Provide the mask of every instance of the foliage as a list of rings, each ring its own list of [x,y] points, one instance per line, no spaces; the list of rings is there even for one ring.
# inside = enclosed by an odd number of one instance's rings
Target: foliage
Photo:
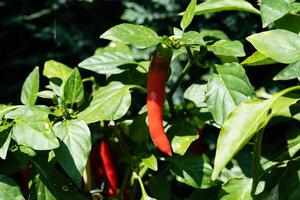
[[[258,6],[243,0],[208,0],[200,3],[192,0],[181,14],[181,21],[176,24],[171,35],[164,35],[148,26],[143,26],[130,23],[122,23],[112,27],[103,33],[100,38],[110,40],[110,44],[97,49],[94,54],[80,62],[77,67],[72,68],[55,60],[45,61],[43,68],[35,67],[24,81],[20,98],[21,105],[4,104],[0,105],[0,189],[0,197],[4,199],[84,199],[102,197],[109,199],[244,199],[299,199],[299,174],[300,126],[299,94],[300,28],[290,26],[299,18],[299,3],[294,0],[261,0]],[[140,56],[152,50],[158,43],[167,46],[174,51],[164,107],[164,127],[172,147],[173,156],[169,157],[160,153],[151,140],[147,125],[147,109],[145,105],[146,82],[149,62],[148,56]],[[225,30],[206,30],[193,27],[198,15],[207,17],[227,11],[238,12],[261,16],[262,26],[269,29],[246,35],[244,37],[227,35]],[[117,195],[112,197],[110,191],[110,178],[105,177],[99,153],[99,141],[107,141],[118,159],[115,163],[119,182]],[[279,72],[265,77],[271,84],[264,84],[259,75],[261,68],[269,68]],[[97,73],[105,76],[105,80],[98,82],[95,77]],[[85,69],[96,73],[92,76],[85,76]],[[161,1],[156,1],[156,6],[169,6]],[[247,76],[251,70],[255,70],[257,76]],[[40,81],[45,79],[48,84],[44,87]],[[282,85],[275,82],[279,80],[285,80]],[[137,9],[139,4],[130,4]],[[124,16],[131,16],[126,11]],[[184,68],[178,67],[184,63]],[[260,84],[251,84],[256,81]],[[283,68],[281,72],[277,68]]]

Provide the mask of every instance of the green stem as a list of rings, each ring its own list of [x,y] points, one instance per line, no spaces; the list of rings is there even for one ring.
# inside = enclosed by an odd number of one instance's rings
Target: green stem
[[[141,86],[137,85],[133,85],[132,88],[135,88],[140,90],[141,92],[146,93],[147,93],[147,89]]]
[[[255,191],[259,181],[258,176],[258,175],[262,170],[260,163],[261,151],[262,142],[264,129],[262,129],[262,130],[257,133],[256,132],[256,137],[254,147],[254,149],[252,161],[252,173],[253,181],[251,195],[253,196],[255,193]]]
[[[95,84],[96,84],[95,78],[93,76],[86,78],[82,79],[82,83],[90,81],[91,82]]]
[[[188,61],[183,70],[181,74],[178,78],[177,80],[167,95],[167,100],[170,108],[170,112],[173,120],[176,116],[173,100],[172,98],[177,89],[184,78],[188,72],[194,62],[194,58],[192,54],[191,49],[187,46],[186,45],[186,49],[188,56]]]
[[[139,172],[139,175],[142,179],[144,175],[145,175],[149,168],[148,168],[145,164]]]
[[[188,47],[186,47],[187,52],[188,56],[188,61],[181,74],[178,78],[177,80],[171,89],[168,94],[170,97],[171,99],[173,95],[177,89],[181,82],[184,78],[185,76],[188,72],[194,62],[194,58],[192,54],[191,49]]]
[[[169,105],[169,106],[171,117],[173,120],[176,120],[176,115],[174,105],[172,98],[172,96],[171,98],[168,94],[166,98]]]

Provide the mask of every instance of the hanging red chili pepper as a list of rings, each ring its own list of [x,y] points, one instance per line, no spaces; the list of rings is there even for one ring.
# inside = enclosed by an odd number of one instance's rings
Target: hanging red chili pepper
[[[108,181],[109,186],[108,189],[108,195],[111,196],[115,196],[117,193],[118,184],[117,171],[115,165],[115,163],[113,157],[113,153],[109,145],[105,140],[101,140],[100,145],[100,156],[102,160],[102,162],[106,177]]]
[[[147,100],[148,120],[148,124],[149,130],[152,140],[157,147],[164,153],[172,157],[172,152],[170,144],[163,127],[163,105],[165,98],[165,87],[167,79],[168,72],[171,60],[172,54],[172,49],[163,45],[159,45],[153,54],[148,74],[147,87]]]

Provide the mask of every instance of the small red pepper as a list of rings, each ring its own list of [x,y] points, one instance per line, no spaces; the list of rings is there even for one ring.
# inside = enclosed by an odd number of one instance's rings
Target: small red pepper
[[[172,49],[163,45],[159,45],[152,55],[152,57],[148,74],[147,87],[147,102],[148,120],[148,124],[149,130],[152,140],[158,149],[167,155],[172,156],[172,152],[171,148],[170,143],[165,133],[163,126],[163,105],[165,98],[165,87],[167,79],[168,73],[169,68],[172,56]]]
[[[100,145],[100,155],[105,173],[107,179],[109,184],[108,191],[108,195],[110,196],[114,196],[117,194],[118,184],[117,169],[116,171],[115,163],[113,157],[113,153],[109,145],[105,140],[101,140]]]

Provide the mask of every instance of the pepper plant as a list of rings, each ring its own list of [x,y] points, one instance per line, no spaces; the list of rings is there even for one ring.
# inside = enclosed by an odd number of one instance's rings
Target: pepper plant
[[[197,4],[197,0],[191,0],[185,11],[179,14],[182,18],[180,24],[174,28],[171,36],[159,35],[149,27],[125,23],[114,26],[99,37],[111,41],[106,47],[98,48],[93,55],[72,68],[54,60],[47,60],[43,67],[35,67],[23,83],[19,105],[0,105],[0,199],[10,200],[21,199],[39,200],[98,199],[211,199],[233,200],[268,199],[300,200],[300,162],[299,158],[300,140],[299,80],[300,74],[300,2],[295,0],[260,0],[257,6],[243,0],[209,0]],[[189,30],[189,24],[198,20],[197,16],[223,11],[248,12],[261,17],[263,31],[247,36],[244,41],[231,40],[222,30]],[[272,83],[280,81],[284,87],[270,88],[264,86],[257,88],[251,85],[256,76],[247,76],[248,71],[261,68],[283,69],[273,77]],[[140,52],[144,53],[154,51],[147,59],[141,59]],[[175,67],[184,66],[180,74],[175,73]],[[46,86],[39,83],[41,78],[49,80]],[[95,75],[84,77],[86,71],[93,71]]]

